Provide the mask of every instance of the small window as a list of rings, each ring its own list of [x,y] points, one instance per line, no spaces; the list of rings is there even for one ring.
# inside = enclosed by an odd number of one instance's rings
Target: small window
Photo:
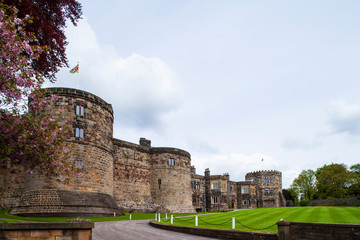
[[[264,183],[273,183],[273,177],[271,176],[264,176]]]
[[[244,200],[243,203],[243,205],[249,205],[250,203],[250,201],[248,200]]]
[[[82,165],[82,160],[77,160],[76,159],[75,164],[77,167],[81,167]]]
[[[220,183],[216,182],[217,183],[211,183],[211,189],[220,189]]]
[[[84,116],[84,107],[83,106],[77,105],[76,108],[76,115],[83,116]]]
[[[84,138],[84,129],[80,128],[76,128],[75,131],[75,137]]]
[[[174,158],[169,158],[168,161],[168,165],[170,166],[174,166],[175,165],[175,161]]]
[[[272,190],[264,190],[264,195],[267,196],[273,196],[274,195],[274,191]]]
[[[212,196],[211,199],[211,203],[214,204],[220,203],[220,197],[214,196]]]
[[[158,179],[158,185],[160,191],[161,188],[161,179]]]
[[[241,193],[244,194],[249,194],[250,192],[250,187],[248,186],[242,186],[241,189]]]

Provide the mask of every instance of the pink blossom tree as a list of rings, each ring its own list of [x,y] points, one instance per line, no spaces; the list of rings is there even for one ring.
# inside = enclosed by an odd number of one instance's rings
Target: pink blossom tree
[[[32,174],[34,171],[47,176],[54,177],[62,182],[68,182],[72,174],[77,173],[75,167],[68,163],[71,156],[71,147],[63,141],[66,135],[66,129],[60,128],[55,120],[42,114],[36,114],[49,104],[45,101],[44,92],[41,88],[44,82],[42,75],[32,67],[32,62],[39,58],[40,54],[50,50],[45,46],[39,46],[34,34],[25,32],[24,28],[31,20],[31,16],[26,16],[22,19],[17,17],[18,12],[16,8],[0,4],[0,166],[19,165],[23,166],[28,174]]]

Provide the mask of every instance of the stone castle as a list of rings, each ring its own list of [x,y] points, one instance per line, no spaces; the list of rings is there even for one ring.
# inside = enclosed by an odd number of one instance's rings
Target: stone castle
[[[261,171],[246,174],[245,181],[239,182],[230,181],[228,174],[220,175],[210,175],[210,171],[206,168],[204,176],[196,174],[195,168],[191,166],[191,157],[189,153],[181,149],[151,146],[151,141],[143,138],[136,144],[113,138],[113,111],[112,106],[93,94],[81,90],[66,88],[47,88],[46,97],[51,103],[41,114],[49,115],[58,121],[60,126],[69,128],[67,139],[73,146],[74,156],[72,160],[76,167],[85,172],[83,176],[73,177],[68,185],[58,184],[55,179],[51,179],[37,174],[28,175],[21,166],[0,168],[0,208],[12,208],[11,213],[20,215],[45,216],[49,215],[56,216],[105,216],[120,214],[124,211],[149,212],[180,212],[213,211],[231,208],[277,207],[285,205],[282,193],[281,171]],[[55,100],[51,100],[52,95],[58,96]]]

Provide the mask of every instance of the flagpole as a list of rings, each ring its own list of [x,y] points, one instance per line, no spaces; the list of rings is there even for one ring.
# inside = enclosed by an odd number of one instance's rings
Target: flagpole
[[[79,71],[79,61],[77,65],[78,67],[78,72],[77,70],[78,75],[77,80],[77,89],[80,89],[80,84]]]
[[[72,75],[73,74],[78,73],[79,74],[79,60],[77,64],[77,65],[69,71]],[[80,80],[79,76],[78,76],[76,80],[76,88],[79,89],[80,89]]]

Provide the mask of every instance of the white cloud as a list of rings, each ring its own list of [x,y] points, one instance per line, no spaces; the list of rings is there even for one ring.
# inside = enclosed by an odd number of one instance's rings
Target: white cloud
[[[310,150],[318,146],[322,145],[322,141],[318,138],[314,138],[312,139],[300,136],[296,137],[292,137],[294,136],[290,137],[287,137],[283,140],[282,147],[289,150]]]
[[[344,100],[337,100],[339,101],[332,102],[328,110],[328,118],[329,116],[328,122],[332,128],[334,133],[346,133],[350,135],[356,136],[360,136],[360,104],[355,104],[351,105],[347,104]]]
[[[113,106],[115,117],[115,123],[136,128],[155,128],[162,125],[162,116],[178,108],[181,100],[181,88],[174,74],[166,63],[160,59],[155,57],[145,57],[137,53],[134,53],[126,57],[119,56],[115,48],[110,45],[100,45],[97,40],[96,35],[87,21],[86,16],[76,27],[70,26],[66,32],[68,38],[69,44],[67,48],[67,54],[71,66],[75,65],[78,60],[80,64],[80,69],[79,74],[69,74],[69,69],[63,69],[59,72],[56,86],[69,87],[78,88],[92,93],[102,98]]]

